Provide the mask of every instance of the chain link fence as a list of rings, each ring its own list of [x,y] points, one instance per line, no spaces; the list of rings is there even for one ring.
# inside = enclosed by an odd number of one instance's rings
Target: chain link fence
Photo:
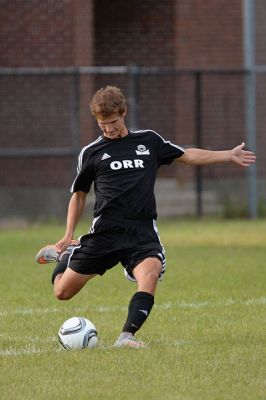
[[[1,121],[0,134],[0,219],[14,217],[33,219],[46,218],[61,218],[65,216],[69,197],[68,190],[75,175],[77,158],[80,148],[96,138],[100,133],[99,128],[89,113],[89,100],[97,89],[108,84],[119,86],[128,98],[127,126],[131,129],[153,129],[167,139],[182,146],[195,146],[210,149],[230,149],[246,139],[246,105],[245,80],[247,72],[243,70],[178,70],[170,68],[144,67],[132,66],[118,67],[42,68],[0,68],[0,117]],[[159,214],[168,216],[190,214],[199,216],[210,213],[229,215],[247,215],[248,192],[246,171],[233,165],[214,165],[201,168],[194,168],[175,163],[169,167],[160,169],[157,189]],[[265,195],[263,188],[266,171],[263,159],[265,115],[264,106],[266,100],[264,86],[265,74],[260,74],[257,87],[258,188],[259,200],[263,202]]]

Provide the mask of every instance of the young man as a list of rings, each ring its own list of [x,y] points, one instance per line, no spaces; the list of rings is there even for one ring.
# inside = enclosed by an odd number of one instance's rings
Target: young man
[[[158,280],[165,271],[165,261],[164,250],[160,242],[155,222],[157,215],[154,194],[154,186],[158,168],[164,164],[169,164],[175,160],[189,165],[203,165],[220,162],[232,162],[245,167],[255,162],[255,156],[252,152],[244,150],[244,143],[231,150],[221,151],[209,151],[198,149],[184,149],[165,140],[152,130],[128,131],[124,120],[127,112],[126,101],[120,89],[112,86],[108,86],[96,92],[90,105],[91,110],[103,134],[81,150],[78,162],[78,172],[71,189],[72,195],[68,209],[65,236],[54,245],[46,247],[39,252],[36,258],[38,262],[46,262],[60,258],[52,276],[55,296],[61,300],[71,299],[91,279],[97,275],[102,275],[109,269],[121,262],[124,267],[126,277],[137,282],[137,290],[129,304],[128,315],[121,334],[115,343],[115,347],[144,347],[143,342],[136,340],[134,336],[146,320],[153,306],[155,292]],[[75,229],[84,208],[87,194],[91,187],[93,182],[96,198],[94,209],[94,218],[89,233],[81,237],[79,242],[73,242]]]

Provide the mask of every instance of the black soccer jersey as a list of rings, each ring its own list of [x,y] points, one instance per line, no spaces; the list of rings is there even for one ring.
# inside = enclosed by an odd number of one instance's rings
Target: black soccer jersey
[[[127,136],[116,139],[112,139],[102,136],[82,149],[79,157],[77,169],[78,173],[71,188],[71,192],[83,191],[87,193],[90,189],[93,181],[96,198],[94,209],[94,217],[101,215],[108,215],[137,220],[153,219],[157,217],[154,190],[154,186],[158,168],[164,164],[169,164],[176,158],[181,157],[184,153],[184,149],[165,140],[155,132],[150,130],[129,132]]]

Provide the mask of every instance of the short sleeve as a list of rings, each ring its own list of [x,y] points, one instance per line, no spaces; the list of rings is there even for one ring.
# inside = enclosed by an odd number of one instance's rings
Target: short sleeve
[[[168,141],[155,132],[156,136],[157,144],[157,148],[159,163],[161,165],[168,164],[172,163],[175,159],[180,157],[186,152],[183,148]]]
[[[73,193],[79,191],[83,192],[88,193],[91,187],[92,183],[94,179],[94,170],[93,163],[88,154],[82,151],[81,152],[79,156],[77,170],[77,174],[76,178],[75,178],[70,190],[72,194]]]

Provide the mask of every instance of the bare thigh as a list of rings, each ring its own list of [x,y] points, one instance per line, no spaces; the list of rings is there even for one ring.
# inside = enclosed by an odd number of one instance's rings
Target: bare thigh
[[[63,274],[57,276],[54,282],[54,293],[57,298],[61,300],[67,300],[71,298],[80,291],[87,282],[91,279],[96,276],[96,274],[92,275],[86,275],[78,273],[74,271],[68,267]]]

